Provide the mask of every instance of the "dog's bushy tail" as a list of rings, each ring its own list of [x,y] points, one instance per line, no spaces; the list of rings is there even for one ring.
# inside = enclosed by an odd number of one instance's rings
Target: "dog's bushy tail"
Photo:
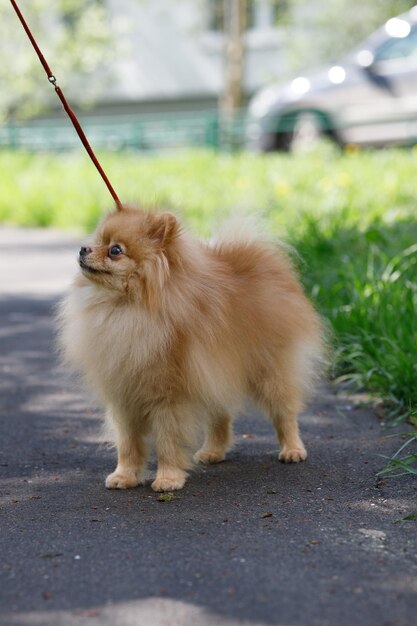
[[[214,247],[223,244],[235,244],[266,243],[273,244],[278,240],[272,234],[267,222],[263,217],[257,214],[246,215],[233,214],[214,227],[215,233],[210,240],[209,244]]]

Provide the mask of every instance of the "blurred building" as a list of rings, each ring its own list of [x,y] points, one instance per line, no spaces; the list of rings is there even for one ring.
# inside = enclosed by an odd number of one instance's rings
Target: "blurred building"
[[[94,76],[72,74],[70,81],[71,102],[82,116],[83,125],[94,146],[109,149],[130,148],[144,150],[171,148],[188,145],[217,147],[221,145],[233,146],[243,144],[244,114],[235,116],[227,127],[220,120],[217,109],[225,85],[225,49],[224,20],[225,0],[106,0],[102,0],[108,14],[111,37],[110,62],[104,61],[94,68]],[[283,77],[288,70],[285,64],[284,33],[277,26],[279,14],[286,6],[286,0],[246,0],[246,18],[243,102],[247,101],[261,86]],[[79,146],[78,138],[52,91],[49,102],[42,114],[25,121],[11,121],[0,129],[0,146],[38,150],[49,149],[64,150]],[[92,77],[97,85],[92,98],[87,88]],[[52,22],[51,31],[57,23]]]
[[[106,0],[110,19],[115,25],[115,31],[123,32],[118,48],[122,50],[117,56],[110,70],[111,77],[94,108],[94,113],[112,114],[175,111],[192,111],[215,108],[224,85],[224,43],[223,24],[224,0],[117,0]],[[286,0],[247,0],[247,31],[245,37],[246,50],[244,88],[245,96],[249,97],[259,87],[272,80],[281,78],[285,72],[282,33],[276,25],[280,9],[284,7]]]

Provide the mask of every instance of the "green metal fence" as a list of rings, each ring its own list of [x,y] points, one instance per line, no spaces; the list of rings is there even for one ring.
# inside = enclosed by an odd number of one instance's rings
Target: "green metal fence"
[[[244,127],[245,111],[228,118],[220,117],[218,111],[202,111],[185,113],[172,113],[149,115],[125,115],[81,118],[81,123],[88,138],[93,147],[109,150],[131,149],[136,150],[157,150],[170,149],[186,146],[200,146],[216,148],[239,148],[244,142]],[[9,123],[0,127],[0,147],[31,150],[66,150],[78,147],[79,140],[70,122],[63,115],[62,119]]]

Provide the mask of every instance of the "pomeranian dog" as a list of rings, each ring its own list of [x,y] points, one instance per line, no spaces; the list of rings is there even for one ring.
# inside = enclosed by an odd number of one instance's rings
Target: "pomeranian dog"
[[[215,463],[222,461],[232,442],[232,419],[243,408],[246,398],[254,400],[272,420],[280,446],[279,460],[287,463],[303,461],[308,455],[299,434],[297,418],[315,379],[323,351],[321,320],[304,293],[286,254],[274,245],[235,232],[210,244],[192,237],[171,213],[154,214],[131,207],[107,215],[98,227],[92,244],[81,248],[79,255],[80,273],[60,306],[59,337],[64,360],[81,373],[106,409],[107,418],[111,424],[118,455],[117,468],[106,479],[106,488],[133,488],[143,481],[149,440],[153,440],[157,458],[157,472],[152,487],[155,491],[169,491],[183,488],[201,433],[205,432],[204,444],[194,455],[194,462]]]

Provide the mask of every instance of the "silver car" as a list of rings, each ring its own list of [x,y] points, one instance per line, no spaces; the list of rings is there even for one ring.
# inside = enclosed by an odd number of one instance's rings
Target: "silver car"
[[[391,19],[358,47],[335,64],[327,66],[317,72],[298,77],[288,84],[268,86],[254,96],[249,105],[247,128],[247,143],[249,148],[262,151],[295,149],[311,144],[321,135],[331,137],[341,145],[352,144],[364,146],[383,146],[395,144],[410,145],[417,143],[417,5],[407,13]]]

